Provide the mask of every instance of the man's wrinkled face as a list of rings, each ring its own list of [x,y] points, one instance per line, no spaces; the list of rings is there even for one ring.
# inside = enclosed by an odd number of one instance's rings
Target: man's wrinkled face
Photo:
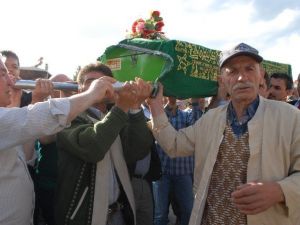
[[[227,91],[230,95],[233,102],[237,102],[244,101],[250,102],[254,100],[258,94],[258,89],[263,75],[263,71],[258,62],[251,57],[242,55],[243,56],[238,56],[231,59],[221,68],[221,77]]]
[[[7,68],[10,74],[14,76],[15,78],[19,79],[20,73],[20,69],[19,65],[18,60],[13,57],[5,57],[4,60],[5,65]]]
[[[10,96],[10,86],[12,86],[12,83],[8,75],[8,71],[1,59],[0,60],[0,107],[5,107],[11,103]]]
[[[269,97],[267,98],[279,101],[286,101],[287,99],[287,97],[290,93],[291,92],[287,89],[285,80],[280,78],[276,78],[272,77],[270,81]]]

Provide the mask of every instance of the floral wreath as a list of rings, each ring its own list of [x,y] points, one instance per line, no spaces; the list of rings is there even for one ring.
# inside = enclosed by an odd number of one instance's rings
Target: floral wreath
[[[155,39],[166,39],[163,32],[162,33],[162,28],[164,25],[163,19],[164,18],[160,17],[160,12],[158,11],[152,11],[150,14],[150,19],[145,20],[141,18],[136,20],[132,25],[131,33],[129,34],[129,38],[136,38]]]

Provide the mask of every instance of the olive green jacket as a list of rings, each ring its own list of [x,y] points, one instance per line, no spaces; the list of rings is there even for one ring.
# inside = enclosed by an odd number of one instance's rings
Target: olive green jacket
[[[92,218],[95,182],[97,163],[102,160],[119,135],[122,145],[124,158],[127,163],[131,163],[141,159],[150,151],[153,138],[148,128],[142,111],[136,114],[127,114],[115,106],[101,121],[94,123],[90,117],[95,117],[88,111],[82,114],[73,121],[70,127],[64,130],[57,135],[58,150],[58,176],[56,198],[55,216],[57,225],[66,224],[79,225],[91,224]],[[89,187],[81,204],[80,200],[87,186]]]

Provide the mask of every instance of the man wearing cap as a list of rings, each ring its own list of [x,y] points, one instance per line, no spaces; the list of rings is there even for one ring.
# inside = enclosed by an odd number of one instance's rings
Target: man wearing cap
[[[300,182],[300,114],[295,107],[280,102],[268,100],[258,95],[259,85],[264,73],[260,64],[263,58],[258,55],[258,51],[247,44],[241,43],[230,50],[222,52],[220,59],[220,78],[231,97],[230,103],[208,111],[195,125],[177,131],[169,124],[161,103],[162,92],[154,99],[149,100],[149,104],[153,117],[152,123],[154,136],[165,151],[172,157],[195,155],[194,191],[195,196],[193,209],[189,224],[194,225],[234,224],[239,225],[245,224],[252,225],[270,224],[275,225],[292,225],[299,224]]]

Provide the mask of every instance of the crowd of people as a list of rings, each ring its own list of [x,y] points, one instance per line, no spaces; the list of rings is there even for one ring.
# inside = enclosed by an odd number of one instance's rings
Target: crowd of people
[[[77,76],[78,92],[58,91],[53,88],[53,82],[74,82],[67,75],[59,74],[46,79],[37,79],[35,88],[30,92],[15,87],[14,83],[20,79],[20,64],[18,56],[12,51],[1,51],[0,68],[0,116],[1,120],[0,139],[0,224],[15,225],[151,225],[169,225],[169,208],[175,213],[177,225],[295,225],[300,224],[300,114],[300,74],[298,78],[298,88],[294,88],[292,77],[280,72],[269,74],[262,67],[262,58],[256,49],[242,42],[231,49],[221,52],[219,61],[218,94],[207,103],[205,98],[194,98],[184,101],[171,96],[163,96],[163,87],[160,83],[157,96],[151,96],[153,85],[139,78],[126,82],[117,90],[112,86],[116,81],[109,67],[99,62],[89,64],[81,68]]]

